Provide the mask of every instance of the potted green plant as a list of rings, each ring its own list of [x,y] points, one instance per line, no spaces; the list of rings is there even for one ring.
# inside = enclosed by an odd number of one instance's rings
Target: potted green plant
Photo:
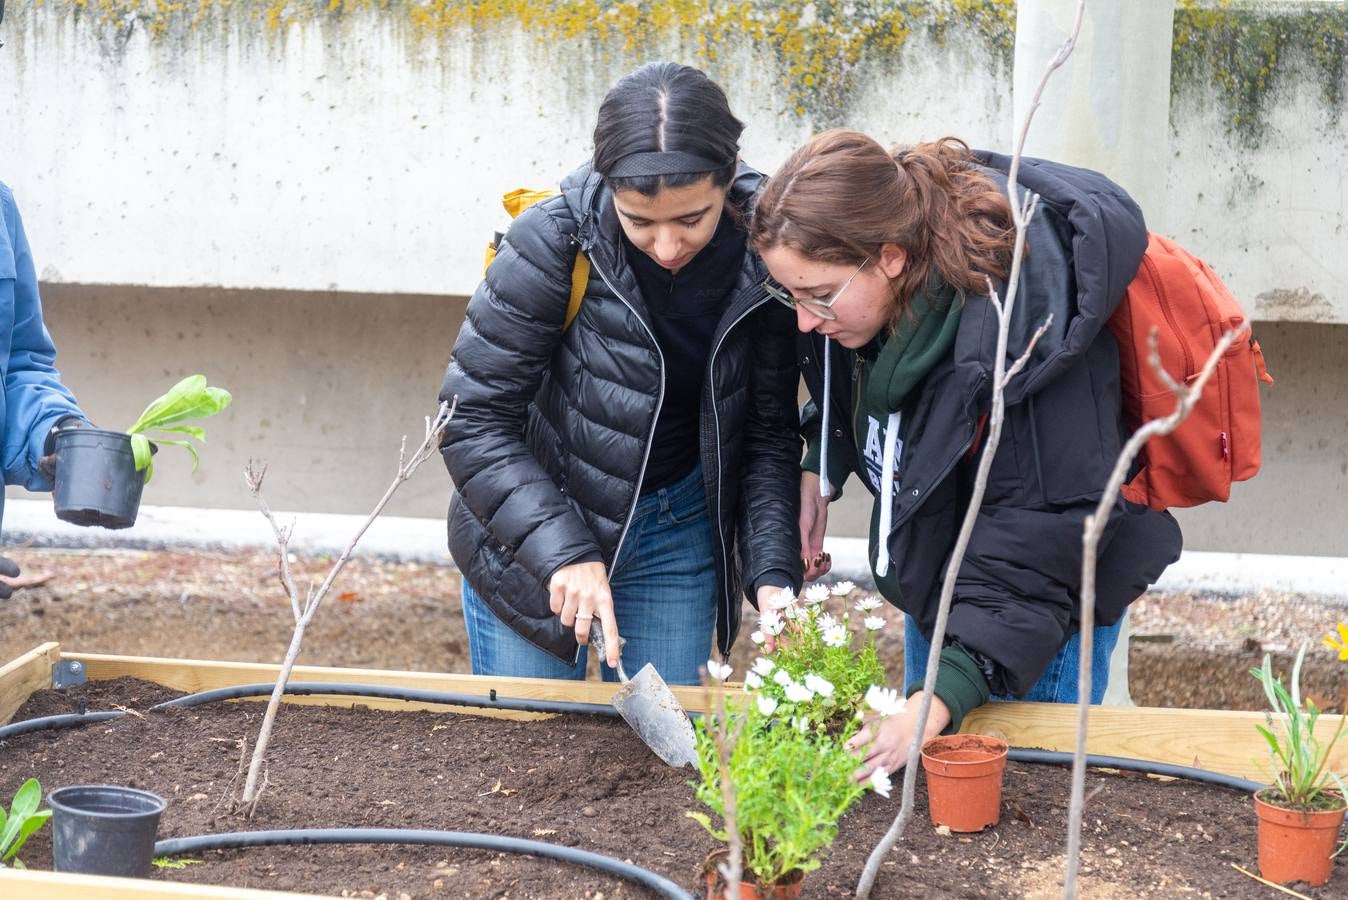
[[[42,794],[41,786],[36,778],[29,778],[17,790],[7,811],[0,803],[0,868],[9,865],[22,869],[24,865],[17,855],[29,837],[40,828],[52,815],[51,809],[40,809]]]
[[[708,898],[727,900],[788,899],[799,895],[806,874],[816,869],[836,836],[838,819],[869,789],[888,798],[892,786],[887,771],[877,768],[867,780],[857,781],[858,756],[846,746],[861,728],[866,708],[883,717],[903,708],[896,691],[882,689],[885,672],[875,652],[874,637],[886,621],[875,613],[879,601],[866,597],[847,607],[853,585],[845,581],[832,588],[815,584],[799,598],[788,588],[772,599],[752,637],[756,645],[773,647],[755,660],[744,678],[744,691],[728,708],[717,686],[720,713],[706,716],[697,726],[699,784],[695,783],[696,797],[721,820],[717,825],[706,812],[687,813],[719,840],[743,848],[739,897],[727,894],[720,867],[729,849],[714,852],[707,865]],[[718,684],[731,676],[730,668],[711,661],[707,671]]]
[[[706,812],[688,812],[716,839],[730,845],[724,777],[733,785],[733,823],[743,854],[739,896],[727,895],[718,865],[728,851],[720,849],[707,860],[708,897],[717,900],[789,900],[799,895],[805,875],[821,865],[821,855],[834,841],[840,816],[868,789],[877,789],[887,796],[891,785],[886,776],[859,783],[855,777],[858,761],[843,745],[856,728],[855,724],[841,735],[824,734],[806,726],[803,719],[777,717],[778,702],[762,693],[742,698],[730,715],[735,718],[734,737],[724,762],[718,744],[716,715],[698,722],[698,769],[702,780],[695,784],[696,798],[721,820],[716,824]]]
[[[1338,834],[1345,817],[1345,785],[1339,774],[1328,767],[1331,752],[1346,730],[1344,717],[1327,741],[1316,736],[1315,729],[1321,713],[1309,698],[1303,703],[1300,692],[1300,672],[1306,649],[1304,643],[1296,656],[1288,689],[1273,673],[1270,656],[1266,653],[1261,667],[1251,669],[1251,673],[1262,685],[1270,706],[1265,725],[1255,726],[1269,744],[1274,782],[1254,795],[1258,826],[1258,859],[1261,876],[1280,885],[1300,881],[1318,887],[1328,882],[1335,857],[1348,843],[1339,844]]]
[[[228,406],[232,398],[227,390],[208,386],[204,375],[189,375],[148,406],[126,433],[88,427],[62,429],[53,441],[56,455],[54,501],[57,517],[79,525],[97,525],[108,528],[126,528],[134,525],[144,485],[152,476],[156,443],[183,446],[193,457],[193,471],[199,463],[198,451],[187,438],[205,442],[204,429],[187,422],[215,415]],[[185,435],[181,439],[164,435]]]

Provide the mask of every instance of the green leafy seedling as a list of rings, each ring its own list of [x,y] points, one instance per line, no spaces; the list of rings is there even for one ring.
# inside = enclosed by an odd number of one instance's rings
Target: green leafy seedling
[[[36,778],[29,778],[16,792],[7,811],[0,804],[0,867],[10,863],[16,868],[25,868],[17,854],[28,838],[41,827],[53,815],[50,809],[38,810],[42,797],[41,786]]]
[[[147,407],[136,422],[126,431],[130,435],[136,471],[145,470],[145,482],[150,481],[153,471],[150,431],[159,434],[154,443],[182,446],[192,455],[194,472],[200,461],[197,449],[188,439],[163,438],[163,434],[184,434],[201,442],[205,441],[204,431],[200,426],[185,424],[188,420],[205,418],[221,412],[232,400],[231,394],[223,388],[208,386],[205,375],[196,374],[186,377]]]
[[[183,869],[193,864],[200,864],[202,860],[189,858],[177,859],[165,856],[153,858],[152,863],[157,869]]]

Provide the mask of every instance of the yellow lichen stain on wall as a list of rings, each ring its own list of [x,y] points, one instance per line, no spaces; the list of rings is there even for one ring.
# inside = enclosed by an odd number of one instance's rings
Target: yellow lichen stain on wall
[[[82,23],[127,32],[139,27],[157,41],[206,31],[223,20],[254,27],[273,40],[294,25],[318,21],[342,22],[354,14],[369,11],[403,20],[415,42],[446,42],[474,33],[516,28],[544,43],[564,42],[590,53],[594,65],[635,65],[671,48],[714,73],[730,49],[746,48],[769,59],[786,97],[787,111],[829,125],[842,117],[861,71],[893,69],[912,34],[922,29],[940,45],[960,34],[993,73],[999,64],[1009,73],[1014,42],[1015,0],[821,0],[803,3],[792,0],[540,0],[108,0],[37,0],[37,5],[72,10]]]

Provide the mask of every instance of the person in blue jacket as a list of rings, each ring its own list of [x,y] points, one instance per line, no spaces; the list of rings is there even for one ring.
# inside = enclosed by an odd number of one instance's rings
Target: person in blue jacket
[[[87,419],[54,365],[56,349],[43,321],[35,267],[13,194],[8,186],[0,181],[0,375],[3,379],[3,390],[0,394],[0,421],[4,421],[0,435],[0,464],[6,485],[21,485],[31,491],[52,491],[54,474],[53,442],[57,429],[84,426]],[[9,599],[14,586],[6,580],[19,577],[19,567],[11,560],[0,555],[0,599]],[[0,523],[3,517],[3,494],[0,494]],[[0,0],[0,24],[3,20],[4,2]]]
[[[6,485],[20,485],[31,491],[52,491],[54,472],[53,442],[57,429],[83,426],[87,419],[54,365],[55,348],[43,320],[34,263],[13,194],[8,186],[0,181],[0,366],[3,383],[0,404],[4,432],[0,433],[0,463]],[[10,560],[0,555],[0,576],[17,578],[20,569]],[[11,585],[0,579],[0,600],[9,598]],[[0,495],[0,522],[3,515],[3,495]]]

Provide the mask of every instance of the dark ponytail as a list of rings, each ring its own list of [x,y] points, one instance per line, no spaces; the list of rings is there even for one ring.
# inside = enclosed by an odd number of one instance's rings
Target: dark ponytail
[[[647,64],[626,75],[608,92],[600,106],[594,136],[593,167],[613,190],[630,189],[651,197],[664,187],[681,187],[701,181],[710,174],[716,187],[726,187],[734,177],[743,125],[731,112],[725,92],[701,70],[672,62],[657,62]],[[640,174],[617,176],[612,174],[619,161],[634,154],[679,152],[706,161],[707,166],[700,171],[683,171],[671,174]]]

